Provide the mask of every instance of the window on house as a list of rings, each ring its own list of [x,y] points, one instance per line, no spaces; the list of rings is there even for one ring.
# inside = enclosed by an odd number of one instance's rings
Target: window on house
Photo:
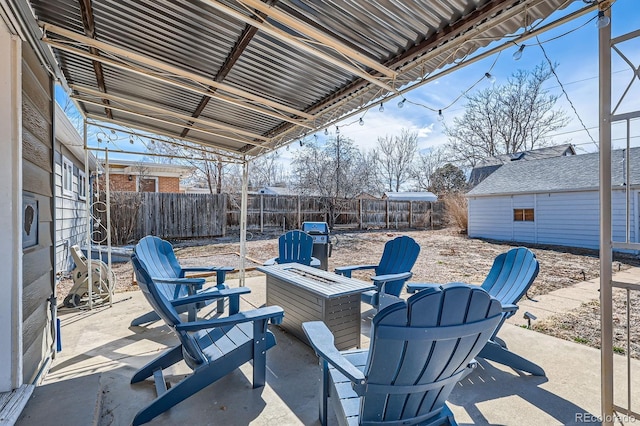
[[[139,180],[139,192],[158,192],[157,183],[158,183],[157,178],[146,178],[140,177]]]
[[[73,163],[67,158],[63,156],[62,161],[62,183],[63,193],[66,195],[74,195],[73,188]]]
[[[514,209],[514,221],[518,221],[533,222],[534,220],[534,209]]]
[[[83,171],[79,171],[78,188],[78,198],[83,200],[86,199],[86,183],[87,183],[85,174]]]

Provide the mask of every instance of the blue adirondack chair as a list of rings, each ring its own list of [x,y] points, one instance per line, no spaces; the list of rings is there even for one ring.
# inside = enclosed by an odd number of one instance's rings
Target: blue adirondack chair
[[[479,287],[463,284],[434,287],[380,309],[372,320],[370,349],[339,352],[333,345],[334,337],[323,322],[307,322],[302,326],[320,360],[322,370],[319,418],[322,425],[326,425],[328,396],[332,397],[340,425],[408,425],[415,424],[426,425],[457,424],[445,401],[456,384],[475,367],[474,358],[482,348],[501,319],[501,304]]]
[[[279,256],[268,260],[264,263],[266,267],[274,264],[297,263],[315,267],[320,267],[320,260],[312,257],[313,243],[313,237],[303,231],[297,230],[293,230],[284,234],[279,237]]]
[[[154,401],[137,413],[132,424],[139,425],[147,422],[249,361],[253,361],[253,388],[264,386],[266,379],[266,351],[276,344],[275,336],[266,328],[269,321],[275,324],[281,323],[284,314],[283,309],[277,306],[271,306],[237,313],[228,317],[190,322],[182,322],[175,307],[220,297],[220,295],[209,293],[199,294],[172,301],[168,300],[160,288],[151,277],[144,263],[133,253],[132,260],[137,280],[143,293],[156,312],[176,334],[180,340],[179,345],[167,351],[135,373],[131,381],[132,385],[153,376],[158,396]],[[191,374],[167,390],[162,370],[183,360],[193,370]]]
[[[496,257],[488,275],[481,286],[493,297],[501,302],[503,309],[503,316],[490,340],[477,357],[491,360],[537,376],[544,376],[545,372],[540,366],[520,356],[509,351],[505,342],[496,335],[506,319],[514,315],[518,309],[517,302],[525,295],[539,273],[539,264],[534,253],[525,247],[518,247],[501,254]],[[436,284],[422,284],[412,283],[407,286],[407,292],[412,293]]]
[[[364,292],[361,297],[362,301],[378,308],[379,302],[379,293],[383,292],[398,297],[403,289],[404,284],[412,275],[411,270],[415,263],[420,251],[420,247],[415,240],[407,236],[401,236],[387,242],[385,245],[382,257],[378,265],[355,265],[336,268],[334,272],[351,278],[352,271],[374,269],[376,275],[370,278],[378,288],[375,290]]]
[[[239,309],[239,296],[251,291],[246,288],[228,289],[225,283],[226,273],[235,270],[231,267],[182,267],[177,259],[170,243],[155,236],[146,236],[140,240],[134,248],[135,254],[147,265],[150,275],[155,279],[159,289],[168,300],[176,300],[184,297],[202,292],[219,292],[229,298],[230,314],[237,313]],[[202,290],[202,286],[206,281],[201,278],[185,278],[186,272],[216,272],[216,286]],[[152,311],[136,318],[131,322],[132,326],[144,324],[161,319],[156,312]],[[206,302],[195,305],[180,305],[178,312],[189,312],[189,321],[195,320],[197,310],[205,306]],[[224,311],[224,299],[220,297],[217,301],[217,311],[220,313]],[[172,280],[172,284],[163,283],[165,279]],[[175,285],[176,279],[180,279],[181,285]]]

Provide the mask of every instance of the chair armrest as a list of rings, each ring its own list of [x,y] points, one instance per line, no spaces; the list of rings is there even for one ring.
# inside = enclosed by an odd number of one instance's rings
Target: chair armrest
[[[335,269],[335,273],[350,278],[351,276],[352,271],[359,270],[363,270],[374,269],[378,267],[378,265],[353,265],[349,266],[339,267]]]
[[[238,296],[242,294],[247,294],[251,292],[250,288],[244,287],[240,288],[234,288],[211,291],[207,291],[203,292],[190,296],[184,297],[177,299],[171,301],[171,304],[175,307],[195,303],[222,298],[229,297]]]
[[[435,287],[440,286],[440,284],[434,283],[408,283],[406,287],[407,293],[408,293],[412,294],[422,290]]]
[[[517,305],[513,304],[505,304],[503,305],[502,306],[502,311],[506,318],[508,318],[514,315],[519,308]]]
[[[284,313],[283,309],[278,306],[269,306],[248,311],[241,312],[227,317],[198,321],[182,323],[176,325],[176,330],[190,332],[206,329],[248,322],[253,322],[263,320],[271,320],[272,323],[277,323],[282,320]]]
[[[321,265],[321,261],[318,259],[314,257],[312,257],[310,262],[310,266],[312,267],[319,268]]]
[[[371,277],[372,281],[377,284],[384,283],[391,281],[403,280],[407,280],[413,276],[412,272],[402,272],[404,273],[391,274],[375,276]]]
[[[269,259],[262,264],[265,266],[271,266],[276,264],[278,259],[279,258],[276,257]]]
[[[194,266],[189,266],[185,267],[181,267],[182,271],[189,272],[230,272],[234,270],[236,268],[230,267],[222,267],[214,266],[210,267]]]
[[[167,278],[153,277],[152,280],[156,283],[168,284],[175,285],[184,285],[201,288],[206,281],[204,278]]]
[[[311,345],[319,357],[334,367],[356,384],[364,384],[365,378],[363,372],[356,367],[343,357],[341,353],[335,348],[333,335],[326,325],[321,321],[303,322],[302,327]]]

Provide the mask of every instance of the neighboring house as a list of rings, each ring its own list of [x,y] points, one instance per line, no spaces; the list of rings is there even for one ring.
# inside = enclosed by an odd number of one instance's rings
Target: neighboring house
[[[259,189],[258,194],[268,195],[281,196],[292,196],[299,195],[299,193],[289,188],[284,187],[272,186],[266,186]]]
[[[599,248],[599,153],[594,153],[532,161],[516,162],[504,165],[467,193],[468,203],[468,236],[475,238],[485,238],[506,241],[579,247],[595,249]],[[623,150],[612,151],[612,216],[614,241],[624,241],[626,226],[626,199],[624,167],[627,159],[623,157]],[[630,163],[630,241],[640,242],[639,222],[640,190],[640,148],[632,148],[629,153]]]
[[[472,170],[470,175],[469,182],[470,188],[477,185],[502,166],[515,161],[527,161],[575,155],[576,153],[573,145],[569,144],[548,147],[532,150],[486,158],[478,163]]]
[[[425,190],[424,192],[385,192],[382,197],[382,199],[387,199],[391,201],[429,201],[434,202],[438,200],[438,197],[434,194]]]
[[[180,165],[156,163],[152,163],[109,159],[110,190],[119,191],[145,192],[177,193],[182,192],[180,186],[180,179],[185,178],[193,172],[193,167]],[[104,188],[104,175],[100,180],[101,188]]]
[[[91,176],[86,176],[85,165],[85,151],[83,147],[83,140],[58,104],[56,104],[55,121],[56,144],[55,149],[55,199],[56,213],[55,218],[56,240],[55,250],[56,254],[56,269],[58,273],[69,271],[73,263],[68,249],[75,244],[83,244],[86,240],[87,211],[86,207],[87,193],[87,184]],[[90,175],[96,170],[96,160],[93,154],[89,153],[89,171]]]

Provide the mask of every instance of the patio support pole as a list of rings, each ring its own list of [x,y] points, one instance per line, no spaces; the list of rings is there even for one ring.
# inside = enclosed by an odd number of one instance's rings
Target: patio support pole
[[[611,175],[611,24],[599,29],[599,96],[600,100],[599,113],[600,209],[600,293],[601,327],[601,399],[602,421],[603,426],[613,425],[613,345],[612,300],[612,221],[611,202],[612,198]],[[611,17],[610,7],[603,11],[606,16]]]
[[[240,258],[239,285],[244,288],[245,285],[245,270],[246,248],[247,215],[248,191],[248,162],[245,157],[243,162],[242,181],[241,206],[240,219]]]
[[[93,204],[93,190],[90,194],[86,194],[85,201],[86,212],[87,216],[86,231],[87,263],[88,283],[92,283],[92,236],[93,216],[91,211]],[[83,121],[83,143],[85,151],[85,176],[91,176],[88,174],[89,168],[89,156],[87,142],[87,122],[85,118]],[[89,309],[92,309],[92,286],[88,284],[88,293],[89,299],[88,303]],[[96,173],[96,179],[99,177]]]

